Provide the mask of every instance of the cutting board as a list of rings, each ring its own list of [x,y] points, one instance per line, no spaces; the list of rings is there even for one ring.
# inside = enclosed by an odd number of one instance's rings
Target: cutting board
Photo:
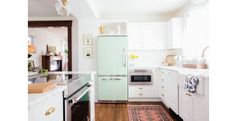
[[[30,84],[28,86],[28,93],[43,93],[49,91],[49,90],[54,88],[58,86],[57,85],[55,82],[44,82],[40,83],[36,83]]]
[[[175,59],[176,55],[167,55],[166,58],[166,62],[168,66],[172,66],[176,64],[176,57]]]

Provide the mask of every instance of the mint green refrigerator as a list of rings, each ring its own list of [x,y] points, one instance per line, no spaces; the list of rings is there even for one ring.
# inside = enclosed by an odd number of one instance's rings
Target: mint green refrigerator
[[[128,37],[125,35],[109,35],[104,36],[98,36],[98,88],[98,100],[101,101],[127,101],[127,97],[128,91],[127,92],[128,87],[127,72],[127,53]]]

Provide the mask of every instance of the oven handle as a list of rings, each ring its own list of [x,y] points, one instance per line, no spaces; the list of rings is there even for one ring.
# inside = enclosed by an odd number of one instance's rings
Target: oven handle
[[[90,84],[88,85],[85,87],[83,87],[85,88],[79,91],[83,91],[82,94],[81,93],[78,97],[74,96],[76,97],[73,96],[68,99],[67,99],[69,104],[73,104],[80,100],[89,90],[89,88],[91,85]]]

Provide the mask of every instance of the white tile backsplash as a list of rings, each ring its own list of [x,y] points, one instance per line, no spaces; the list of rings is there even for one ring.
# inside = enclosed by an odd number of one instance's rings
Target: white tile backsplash
[[[154,67],[164,65],[162,64],[165,60],[165,57],[168,55],[183,55],[183,53],[182,49],[160,49],[156,50],[129,50],[129,54],[128,52],[129,58],[129,68],[136,67]],[[137,55],[139,57],[136,59],[132,60],[130,57],[131,54]]]

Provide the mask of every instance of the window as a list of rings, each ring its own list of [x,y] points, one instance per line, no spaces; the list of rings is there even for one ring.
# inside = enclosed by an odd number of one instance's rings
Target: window
[[[198,5],[193,7],[186,15],[184,19],[184,39],[182,45],[184,51],[184,55],[187,56],[191,56],[200,57],[202,52],[205,47],[209,45],[209,16],[208,7],[208,3],[203,4],[205,5]]]

